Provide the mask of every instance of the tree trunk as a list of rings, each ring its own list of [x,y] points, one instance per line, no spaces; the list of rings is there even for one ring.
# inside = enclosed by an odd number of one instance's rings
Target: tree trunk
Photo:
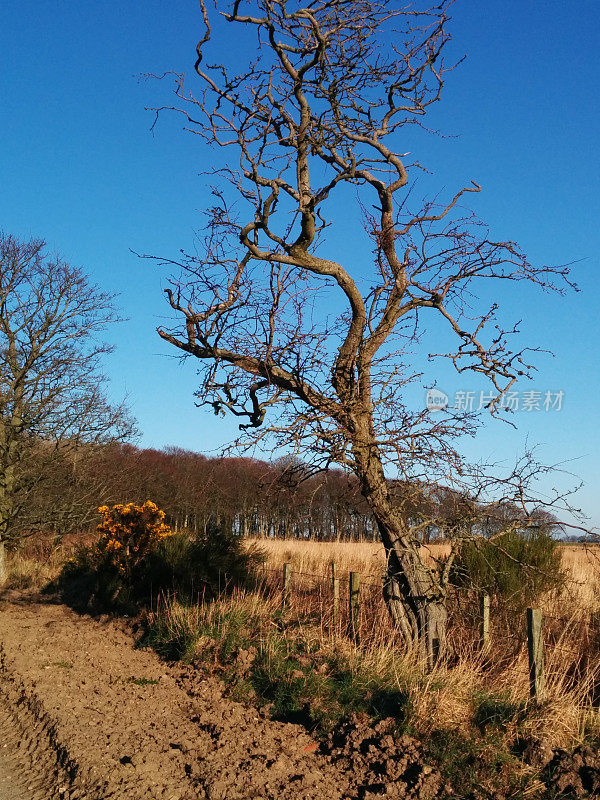
[[[12,494],[14,487],[14,467],[5,467],[2,471],[2,479],[0,482],[0,589],[4,586],[8,577],[6,562],[6,557],[5,542],[14,507],[12,500]]]
[[[422,663],[430,670],[447,652],[446,628],[447,622],[446,595],[436,573],[423,562],[419,544],[412,536],[402,517],[394,509],[380,459],[375,447],[359,446],[353,448],[357,463],[357,474],[360,480],[362,492],[374,515],[387,558],[387,570],[383,593],[389,612],[407,647],[417,652]]]
[[[408,541],[388,524],[377,518],[377,522],[386,553],[387,561],[387,571],[384,587],[384,597],[393,620],[407,645],[417,650],[422,660],[430,670],[447,652],[446,630],[447,626],[447,612],[444,593],[434,572],[424,564],[420,555],[412,542]]]

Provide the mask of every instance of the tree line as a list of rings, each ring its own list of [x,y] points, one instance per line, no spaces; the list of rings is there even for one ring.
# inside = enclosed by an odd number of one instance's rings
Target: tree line
[[[338,470],[300,480],[287,465],[240,457],[211,457],[173,447],[160,450],[117,443],[101,447],[84,447],[73,453],[66,453],[60,464],[55,463],[52,477],[37,483],[9,536],[14,539],[39,531],[59,536],[92,530],[98,520],[97,506],[131,502],[140,503],[150,499],[166,512],[167,520],[173,529],[202,533],[211,525],[218,525],[241,536],[281,538],[307,538],[327,541],[372,539],[374,535],[372,517],[353,479]]]
[[[317,541],[378,541],[378,535],[374,518],[354,476],[337,469],[310,475],[303,463],[292,460],[282,460],[274,463],[247,457],[213,457],[174,447],[160,450],[119,443],[112,443],[100,446],[84,446],[74,451],[67,451],[60,460],[54,459],[52,475],[38,481],[30,474],[32,488],[26,506],[12,526],[8,538],[17,540],[40,531],[60,539],[67,534],[92,532],[99,520],[97,506],[151,500],[165,511],[171,528],[201,534],[212,524],[244,537],[312,540]],[[483,533],[488,537],[503,527],[502,520],[514,516],[515,510],[508,505],[486,506],[442,486],[411,484],[390,480],[391,491],[397,507],[424,541]]]

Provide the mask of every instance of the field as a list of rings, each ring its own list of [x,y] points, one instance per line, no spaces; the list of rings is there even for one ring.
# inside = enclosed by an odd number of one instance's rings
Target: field
[[[525,616],[492,599],[490,646],[482,652],[480,640],[480,602],[473,590],[450,591],[449,601],[451,658],[426,675],[412,655],[401,650],[382,598],[381,583],[384,561],[382,548],[375,544],[248,540],[246,547],[263,551],[267,557],[254,589],[226,592],[211,604],[172,595],[158,597],[140,618],[145,643],[170,661],[177,659],[221,680],[229,698],[262,707],[275,720],[300,723],[316,738],[334,736],[346,720],[395,718],[398,733],[426,743],[429,756],[455,788],[457,797],[470,797],[476,786],[489,787],[489,796],[546,798],[534,764],[538,750],[547,761],[554,749],[600,742],[600,632],[596,621],[600,600],[600,550],[594,547],[561,546],[560,551],[567,580],[562,588],[539,599],[544,618],[546,693],[544,699],[530,700]],[[10,585],[15,588],[39,586],[56,574],[69,549],[49,551],[46,545],[30,543],[27,552],[10,558]],[[361,606],[355,637],[349,629],[348,572],[361,573]],[[330,562],[335,562],[340,582],[339,612],[334,617]],[[433,562],[447,554],[447,546],[431,545],[425,554]],[[283,564],[291,564],[291,580],[284,604]]]
[[[355,570],[370,579],[379,578],[384,571],[385,557],[382,545],[378,543],[329,542],[272,539],[249,540],[267,553],[267,566],[272,569],[280,569],[285,562],[291,563],[295,571],[307,575],[327,575],[332,561],[336,562],[338,571],[341,576]],[[565,544],[560,547],[563,565],[568,578],[568,583],[561,601],[562,606],[568,605],[571,613],[578,610],[595,610],[600,607],[600,545],[573,545]],[[449,545],[433,543],[422,548],[425,557],[431,564],[447,555],[450,550]]]

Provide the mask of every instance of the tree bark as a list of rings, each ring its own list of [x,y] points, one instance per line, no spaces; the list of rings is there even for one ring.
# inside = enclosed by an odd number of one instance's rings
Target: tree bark
[[[353,447],[362,492],[374,515],[386,555],[387,568],[383,594],[392,619],[407,647],[417,653],[421,662],[431,670],[447,652],[447,613],[445,592],[436,573],[422,561],[419,544],[410,534],[405,522],[394,508],[380,458],[375,445],[357,445]]]
[[[431,570],[423,564],[419,556],[414,553],[414,545],[405,541],[391,525],[376,519],[386,553],[387,563],[387,572],[384,587],[384,597],[393,620],[408,646],[417,650],[421,659],[429,669],[433,668],[447,652],[447,612],[444,594]]]

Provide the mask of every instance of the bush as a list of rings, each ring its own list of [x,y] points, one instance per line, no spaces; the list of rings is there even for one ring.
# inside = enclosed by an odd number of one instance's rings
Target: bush
[[[79,606],[92,604],[129,611],[134,606],[145,603],[162,592],[175,593],[188,599],[212,599],[235,588],[254,584],[257,566],[264,561],[264,555],[257,549],[245,549],[241,540],[215,526],[211,527],[200,537],[173,533],[164,522],[164,513],[153,503],[149,501],[142,506],[133,504],[99,507],[103,520],[98,527],[101,537],[94,546],[81,548],[63,570],[57,582],[49,588],[59,590],[67,601]]]
[[[546,592],[559,590],[565,581],[559,544],[546,532],[539,530],[526,533],[508,532],[492,540],[465,541],[460,548],[452,570],[452,582],[462,586],[467,586],[500,598],[515,611],[522,611]]]
[[[149,554],[140,577],[145,593],[170,590],[187,599],[213,599],[223,594],[229,594],[235,588],[251,588],[255,584],[257,567],[265,561],[265,554],[257,547],[246,547],[241,538],[215,525],[210,525],[204,534],[193,537],[187,534],[176,534],[165,539]]]
[[[131,582],[136,572],[159,542],[172,534],[171,529],[164,523],[165,515],[153,502],[147,501],[141,506],[131,503],[126,505],[102,506],[98,509],[104,520],[96,527],[101,536],[96,546],[99,563],[123,574],[125,581]]]

